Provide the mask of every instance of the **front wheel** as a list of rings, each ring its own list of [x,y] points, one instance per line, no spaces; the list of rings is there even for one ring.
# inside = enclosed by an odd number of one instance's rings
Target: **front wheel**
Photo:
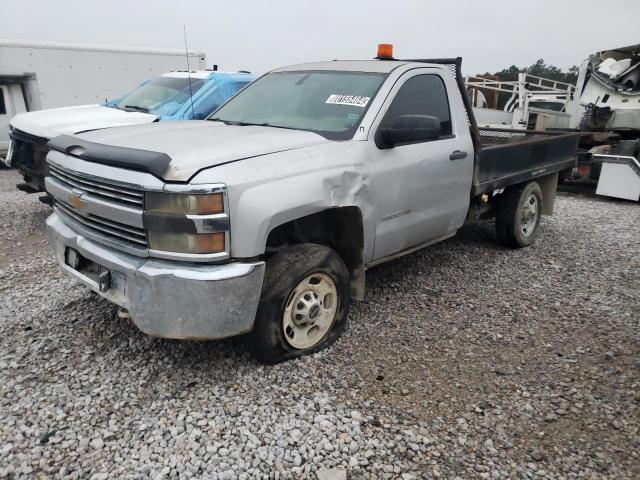
[[[537,235],[542,214],[542,196],[540,187],[537,182],[533,181],[526,184],[511,187],[502,195],[497,206],[496,223],[496,231],[499,242],[509,247],[520,248],[533,244]]]
[[[275,255],[267,262],[261,297],[253,331],[247,336],[247,346],[252,355],[261,362],[269,364],[277,363],[321,350],[335,341],[345,327],[350,299],[349,272],[339,255],[329,247],[315,244],[299,244]]]

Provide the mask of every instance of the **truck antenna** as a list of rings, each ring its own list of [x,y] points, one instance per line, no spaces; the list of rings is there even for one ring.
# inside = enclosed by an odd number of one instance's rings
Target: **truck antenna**
[[[186,26],[183,24],[183,30],[185,46],[185,50],[187,67],[188,79],[189,83],[190,97],[192,116],[193,120],[195,118],[193,103],[193,95],[191,79],[190,73],[191,73],[190,69],[189,60],[189,54],[187,42]]]

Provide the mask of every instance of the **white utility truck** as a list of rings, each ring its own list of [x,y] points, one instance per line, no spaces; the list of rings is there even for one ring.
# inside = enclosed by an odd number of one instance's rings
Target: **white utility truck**
[[[131,89],[145,79],[172,70],[185,69],[187,65],[187,53],[183,50],[166,50],[142,48],[130,48],[74,44],[46,43],[6,40],[0,40],[0,160],[5,158],[9,144],[9,123],[13,116],[23,112],[69,106],[103,103]],[[188,53],[190,67],[196,69],[206,69],[205,53],[192,51]]]
[[[519,73],[517,81],[503,81],[491,78],[472,76],[464,78],[466,84],[478,126],[490,128],[509,128],[535,130],[560,129],[569,129],[571,116],[566,109],[574,97],[575,87],[570,84],[525,73]],[[510,95],[503,108],[498,110],[498,97],[500,93]],[[488,101],[489,96],[494,102]]]
[[[242,90],[205,121],[163,122],[58,136],[49,142],[47,190],[54,198],[54,211],[46,223],[57,261],[68,274],[120,307],[142,331],[155,336],[182,339],[211,339],[246,334],[251,353],[262,362],[273,363],[317,351],[334,342],[346,325],[350,297],[365,297],[365,269],[453,236],[466,221],[496,220],[497,239],[508,247],[524,247],[534,243],[542,215],[552,213],[558,173],[575,165],[578,134],[514,131],[507,135],[477,128],[460,71],[461,59],[394,60],[387,44],[382,46],[376,60],[321,62],[284,67],[268,73]]]

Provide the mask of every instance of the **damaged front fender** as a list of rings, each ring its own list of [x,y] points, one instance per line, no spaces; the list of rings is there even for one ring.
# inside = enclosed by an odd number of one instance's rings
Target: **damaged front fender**
[[[369,173],[365,160],[366,153],[364,142],[337,142],[333,144],[286,152],[281,152],[211,169],[203,172],[194,179],[193,183],[205,183],[214,178],[225,183],[228,187],[231,217],[231,246],[232,256],[238,258],[251,258],[264,254],[269,233],[279,226],[300,218],[306,217],[331,208],[356,207],[360,210],[362,217],[364,243],[363,247],[365,260],[372,256],[375,221],[367,221],[374,214]]]

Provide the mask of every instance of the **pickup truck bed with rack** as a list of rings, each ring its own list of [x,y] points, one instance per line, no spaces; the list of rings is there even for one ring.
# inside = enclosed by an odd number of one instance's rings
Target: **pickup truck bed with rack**
[[[46,221],[58,261],[70,275],[115,303],[144,332],[161,337],[211,339],[247,333],[247,344],[254,357],[269,364],[317,351],[337,339],[346,323],[350,298],[363,299],[367,268],[455,235],[464,222],[496,219],[497,238],[506,245],[522,248],[534,242],[542,215],[552,212],[558,173],[574,167],[578,135],[477,129],[460,72],[461,59],[397,60],[387,57],[375,60],[322,62],[285,67],[266,74],[223,105],[209,120],[118,128],[52,139],[48,161],[54,174],[46,179],[47,190],[54,198],[55,213]]]

